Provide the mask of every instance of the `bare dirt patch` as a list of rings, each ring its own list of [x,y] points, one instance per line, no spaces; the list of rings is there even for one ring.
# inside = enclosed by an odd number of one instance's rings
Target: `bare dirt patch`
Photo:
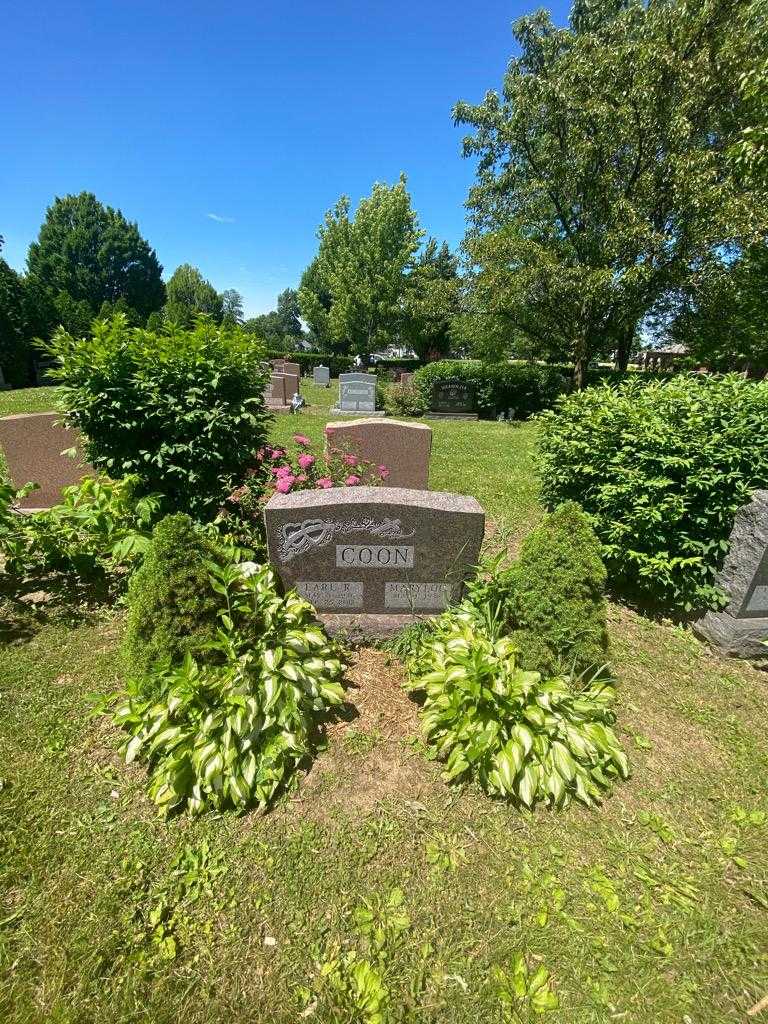
[[[310,818],[329,820],[344,815],[368,814],[382,801],[421,801],[433,783],[434,777],[422,755],[411,746],[419,734],[417,706],[403,690],[404,672],[402,665],[384,652],[373,648],[362,648],[354,653],[347,674],[347,705],[342,714],[327,727],[328,749],[318,758],[289,805]]]

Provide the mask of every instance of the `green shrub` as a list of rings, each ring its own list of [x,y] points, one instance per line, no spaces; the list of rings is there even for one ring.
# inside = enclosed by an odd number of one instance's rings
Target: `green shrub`
[[[267,807],[278,793],[294,785],[299,763],[314,751],[318,716],[343,699],[341,659],[314,619],[312,606],[292,592],[282,599],[278,594],[273,573],[266,565],[248,575],[239,564],[228,563],[222,567],[211,564],[210,586],[219,599],[217,637],[197,661],[188,653],[182,662],[157,670],[154,694],[148,697],[142,684],[133,683],[114,718],[130,735],[123,748],[127,763],[140,756],[148,761],[150,770],[149,796],[166,813],[186,808],[193,814],[208,809]]]
[[[164,518],[156,527],[142,563],[130,582],[127,599],[128,609],[124,649],[130,672],[149,686],[153,667],[164,663],[173,664],[180,662],[188,652],[197,657],[216,636],[220,599],[210,584],[209,563],[223,563],[226,556],[221,545],[182,513]]]
[[[260,364],[264,350],[238,328],[227,328],[201,319],[191,330],[171,325],[157,332],[128,327],[125,316],[116,316],[110,321],[95,321],[92,335],[77,339],[60,328],[47,347],[61,362],[61,367],[53,372],[61,384],[61,398],[67,421],[85,434],[84,457],[114,477],[137,474],[146,492],[162,493],[165,511],[185,510],[197,518],[214,513],[234,479],[240,477],[264,439],[269,421],[262,402],[266,375]]]
[[[131,477],[116,481],[102,476],[86,477],[78,484],[64,489],[61,503],[47,510],[21,515],[13,510],[15,502],[34,488],[28,486],[18,491],[9,485],[0,483],[0,552],[5,576],[15,578],[17,584],[54,575],[69,577],[81,586],[110,584],[113,591],[117,591],[131,569],[140,561],[148,547],[151,528],[159,513],[159,499],[155,494],[136,498],[137,479]]]
[[[541,435],[542,498],[551,507],[568,500],[577,500],[592,517],[612,584],[678,613],[690,613],[723,603],[725,597],[716,590],[715,575],[722,564],[737,509],[749,501],[753,489],[768,487],[768,382],[748,382],[737,376],[709,377],[693,374],[645,384],[630,381],[614,389],[606,386],[575,393],[563,400],[556,411],[544,414]]]
[[[514,638],[500,635],[503,622],[490,611],[467,602],[443,614],[409,661],[409,688],[425,693],[420,715],[423,731],[434,756],[446,762],[445,780],[475,779],[486,792],[532,808],[537,801],[564,808],[572,798],[591,806],[616,780],[628,776],[628,762],[612,729],[614,690],[606,679],[579,680],[576,685],[562,677],[544,678],[537,672],[524,671],[516,663]]]
[[[395,383],[384,386],[383,397],[383,405],[388,414],[395,416],[421,416],[425,410],[425,406],[421,390],[412,385]]]
[[[511,602],[515,628],[512,634],[519,652],[519,661],[522,667],[550,674],[599,668],[606,662],[608,647],[605,596],[606,571],[601,556],[601,546],[587,516],[577,504],[570,502],[560,506],[543,520],[523,541],[519,557],[509,573],[512,596]]]
[[[552,406],[560,395],[569,389],[569,379],[560,367],[525,363],[485,363],[478,360],[440,360],[421,368],[415,374],[414,385],[420,392],[424,408],[430,409],[433,387],[437,382],[447,380],[462,380],[474,389],[476,410],[483,418],[492,418],[499,413],[513,411],[513,418],[522,419]]]

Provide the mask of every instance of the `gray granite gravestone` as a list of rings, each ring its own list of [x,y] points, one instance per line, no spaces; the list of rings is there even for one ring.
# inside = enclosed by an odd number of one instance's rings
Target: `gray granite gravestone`
[[[326,427],[326,449],[355,455],[368,462],[385,466],[388,471],[387,482],[388,487],[427,489],[432,443],[432,430],[427,424],[402,422],[392,419],[365,418],[338,422],[329,422]]]
[[[0,447],[5,454],[12,483],[17,489],[30,482],[39,483],[39,489],[32,491],[19,505],[26,510],[48,508],[60,502],[62,488],[79,483],[82,477],[93,473],[92,467],[78,458],[72,458],[61,453],[79,446],[80,436],[78,432],[57,424],[61,414],[53,412],[14,415],[0,419]]]
[[[736,656],[760,660],[768,660],[768,648],[761,642],[768,639],[768,490],[754,491],[752,501],[737,512],[730,538],[730,546],[722,569],[717,579],[718,586],[731,597],[728,606],[720,612],[710,611],[692,627],[695,632],[725,653]]]
[[[376,409],[376,391],[377,379],[376,375],[360,372],[352,372],[339,375],[339,396],[338,405],[331,410],[332,414],[353,415],[363,412],[369,416],[385,416],[385,411]]]
[[[453,494],[385,487],[342,487],[273,495],[264,510],[269,557],[285,586],[295,588],[313,604],[329,626],[384,636],[420,615],[437,613],[461,597],[463,585],[477,563],[484,532],[485,514],[476,499]]]
[[[314,384],[324,387],[329,387],[330,383],[330,371],[329,367],[323,366],[315,366],[313,370],[313,380]]]
[[[428,418],[465,419],[478,419],[477,415],[474,411],[475,399],[474,388],[468,382],[458,379],[447,379],[433,382],[430,410],[426,414]]]

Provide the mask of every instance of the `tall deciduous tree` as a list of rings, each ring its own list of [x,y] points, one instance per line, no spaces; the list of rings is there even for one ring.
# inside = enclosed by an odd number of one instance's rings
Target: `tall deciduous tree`
[[[322,350],[332,350],[334,346],[329,332],[328,317],[332,303],[332,296],[321,276],[319,260],[316,256],[303,273],[297,295],[299,303],[299,313],[307,324],[311,338]]]
[[[165,314],[168,320],[180,326],[190,327],[195,315],[202,314],[209,316],[215,323],[220,323],[223,315],[222,298],[210,282],[206,280],[198,269],[188,264],[182,264],[176,270],[166,285],[167,299]]]
[[[8,264],[4,259],[0,258],[0,369],[6,384],[17,387],[21,387],[28,383],[31,357],[29,330],[26,314],[24,281]],[[0,251],[4,240],[0,235]]]
[[[731,263],[722,265],[721,270],[682,297],[668,333],[673,341],[684,344],[695,362],[719,371],[742,370],[761,376],[768,370],[768,245],[752,247]]]
[[[31,292],[36,306],[35,328],[46,337],[59,322],[69,330],[80,331],[99,311],[104,302],[114,304],[122,300],[144,323],[151,312],[160,308],[165,298],[161,266],[154,251],[139,232],[137,224],[127,221],[120,211],[101,204],[91,192],[56,199],[48,209],[37,241],[30,244],[27,261]]]
[[[304,287],[299,288],[299,299],[302,315],[309,323],[324,322],[329,336],[337,347],[367,355],[378,345],[384,345],[398,337],[403,324],[403,304],[407,274],[422,237],[406,186],[404,175],[395,186],[376,183],[371,195],[360,202],[353,220],[350,216],[350,199],[344,195],[327,215],[318,232],[320,244],[315,263],[318,287],[331,294],[331,305],[327,313],[322,309],[317,292]]]
[[[481,105],[457,104],[455,119],[476,129],[465,141],[465,155],[479,157],[477,181],[470,193],[471,227],[466,240],[476,307],[501,318],[536,343],[541,354],[566,349],[573,358],[578,383],[590,358],[617,349],[619,365],[625,366],[640,322],[665,294],[681,287],[706,264],[720,259],[723,250],[756,242],[766,225],[766,197],[735,174],[729,153],[745,126],[742,71],[760,59],[763,41],[749,30],[755,3],[747,0],[576,0],[569,28],[558,29],[543,10],[517,21],[513,30],[522,52],[509,63],[502,96],[489,92]]]
[[[242,324],[244,316],[243,311],[243,301],[242,296],[236,289],[227,289],[221,293],[222,313],[222,323],[231,326]]]
[[[445,242],[439,247],[436,239],[430,238],[422,251],[418,256],[408,277],[404,300],[404,320],[403,335],[420,358],[440,358],[448,354],[451,342],[451,328],[460,308],[458,259]]]
[[[287,337],[300,337],[302,333],[302,327],[300,319],[300,311],[298,299],[298,293],[295,289],[287,288],[277,296],[277,313],[282,332]]]

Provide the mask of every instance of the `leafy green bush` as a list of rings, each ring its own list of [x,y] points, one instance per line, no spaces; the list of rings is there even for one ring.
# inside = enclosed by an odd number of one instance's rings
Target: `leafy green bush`
[[[153,685],[152,667],[164,664],[177,664],[189,653],[198,658],[217,634],[220,600],[210,583],[210,563],[225,563],[226,554],[221,544],[193,522],[188,516],[180,513],[164,518],[155,528],[143,562],[130,581],[127,599],[128,611],[124,645],[124,652],[130,672],[147,685]]]
[[[487,363],[476,360],[441,360],[427,365],[416,371],[413,384],[420,392],[424,408],[430,409],[433,387],[439,381],[460,380],[471,386],[475,395],[476,411],[485,418],[491,418],[498,413],[512,410],[516,419],[524,418],[552,406],[560,395],[569,389],[569,380],[560,367],[525,363]]]
[[[184,660],[157,670],[156,693],[148,697],[142,682],[130,684],[127,697],[116,712],[115,721],[131,734],[123,749],[128,763],[141,756],[150,763],[150,797],[166,813],[186,807],[193,814],[208,809],[267,807],[278,792],[295,784],[298,764],[314,750],[314,729],[319,715],[343,700],[341,659],[314,619],[312,606],[292,592],[282,599],[277,592],[274,575],[268,566],[209,563],[211,588],[219,596],[219,629],[202,658],[196,660],[188,653]]]
[[[644,600],[656,602],[680,614],[715,606],[725,600],[715,587],[715,575],[722,564],[737,508],[748,502],[753,489],[768,487],[768,384],[730,376],[679,375],[669,380],[644,384],[628,382],[614,389],[606,386],[572,394],[561,402],[557,410],[543,415],[541,437],[542,497],[550,507],[571,499],[579,502],[593,519],[611,581]]]
[[[157,332],[128,327],[125,316],[116,316],[110,321],[95,321],[92,335],[79,339],[60,329],[46,348],[61,361],[61,367],[53,372],[61,384],[61,398],[67,421],[85,434],[84,457],[115,478],[135,473],[141,480],[144,491],[162,493],[165,511],[184,510],[199,518],[214,512],[234,479],[240,476],[264,440],[269,420],[263,406],[263,392],[266,375],[260,364],[264,350],[238,328],[227,328],[201,319],[191,330],[171,325]]]
[[[399,416],[421,416],[426,408],[421,390],[410,384],[393,383],[386,386],[383,391],[383,407],[390,415]]]
[[[563,808],[573,798],[589,806],[598,801],[615,779],[628,777],[628,762],[612,729],[614,690],[607,680],[594,678],[575,686],[563,677],[544,678],[537,672],[524,671],[516,663],[514,638],[499,635],[503,624],[488,611],[466,602],[442,615],[408,663],[410,689],[425,692],[421,715],[422,727],[434,756],[446,761],[445,779],[449,781],[472,777],[478,781],[485,792],[532,808],[538,800]]]
[[[159,513],[159,499],[155,494],[136,498],[137,479],[133,476],[115,482],[104,476],[86,477],[78,484],[64,489],[61,503],[46,510],[23,515],[14,511],[15,502],[33,489],[28,486],[17,492],[8,484],[0,484],[0,545],[4,574],[20,582],[56,574],[73,577],[80,584],[100,584],[109,581],[117,588],[119,570],[133,569],[148,548],[151,528]],[[128,578],[124,572],[119,579]]]
[[[521,666],[548,674],[573,671],[577,673],[602,666],[607,660],[608,643],[605,596],[606,571],[601,556],[601,546],[587,515],[576,503],[567,502],[547,516],[522,542],[519,558],[510,571],[511,602],[515,628],[512,634],[515,641]]]

